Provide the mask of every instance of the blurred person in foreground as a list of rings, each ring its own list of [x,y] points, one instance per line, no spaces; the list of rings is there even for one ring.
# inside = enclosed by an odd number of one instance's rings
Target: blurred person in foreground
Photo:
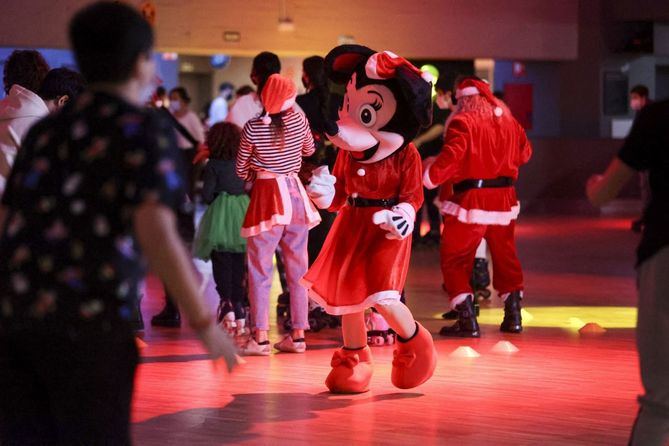
[[[69,36],[79,67],[90,87],[61,111],[39,122],[29,132],[10,176],[0,210],[0,354],[0,444],[130,444],[130,407],[138,353],[129,320],[137,295],[137,284],[143,276],[142,252],[156,273],[164,280],[213,359],[223,355],[230,369],[236,362],[235,349],[230,339],[216,326],[214,317],[200,295],[192,262],[177,234],[174,211],[185,184],[171,126],[142,107],[150,93],[155,67],[151,57],[154,32],[137,11],[121,3],[96,2],[77,13],[70,24]]]

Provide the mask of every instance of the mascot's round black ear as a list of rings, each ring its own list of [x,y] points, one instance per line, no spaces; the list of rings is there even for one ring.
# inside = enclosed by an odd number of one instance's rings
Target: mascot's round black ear
[[[376,52],[362,45],[342,45],[336,47],[329,52],[325,59],[325,68],[328,79],[337,84],[345,84],[360,65],[366,63],[367,59]]]
[[[408,68],[400,65],[396,70],[395,76],[406,101],[410,108],[412,113],[423,128],[430,126],[432,121],[432,84],[428,82],[415,72]]]

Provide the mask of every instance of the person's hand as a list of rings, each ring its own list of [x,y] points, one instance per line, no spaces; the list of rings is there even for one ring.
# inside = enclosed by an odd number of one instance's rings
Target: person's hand
[[[591,176],[588,180],[586,184],[586,194],[588,198],[591,202],[595,203],[595,197],[597,189],[603,180],[603,175],[597,174]]]
[[[306,188],[307,193],[317,207],[321,209],[326,209],[331,205],[335,195],[335,189],[336,177],[330,174],[328,166],[322,166],[314,169],[309,185]]]
[[[377,225],[382,229],[389,232],[385,235],[387,239],[401,240],[404,239],[413,233],[415,218],[415,211],[412,205],[408,203],[401,203],[389,210],[384,210],[374,213],[373,218],[373,223]]]
[[[220,358],[224,360],[229,372],[238,364],[237,349],[232,338],[225,332],[213,321],[204,328],[197,330],[197,335],[213,360]]]

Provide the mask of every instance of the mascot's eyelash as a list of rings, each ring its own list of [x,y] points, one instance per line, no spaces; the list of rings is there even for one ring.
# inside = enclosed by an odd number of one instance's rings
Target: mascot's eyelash
[[[382,104],[377,100],[374,101],[374,102],[370,104],[376,111],[380,110],[382,108]]]

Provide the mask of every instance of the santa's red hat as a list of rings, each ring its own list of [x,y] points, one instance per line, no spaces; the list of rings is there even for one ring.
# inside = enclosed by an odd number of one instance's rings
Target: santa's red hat
[[[261,97],[261,101],[265,111],[262,117],[263,123],[268,124],[271,122],[270,115],[277,114],[290,108],[294,105],[297,92],[296,86],[291,79],[282,76],[278,74],[272,74],[267,80],[262,90]]]
[[[490,88],[488,83],[480,79],[472,77],[464,78],[457,86],[456,91],[456,99],[467,96],[480,95],[486,99],[493,107],[494,115],[498,117],[502,116],[503,110],[498,104]]]

